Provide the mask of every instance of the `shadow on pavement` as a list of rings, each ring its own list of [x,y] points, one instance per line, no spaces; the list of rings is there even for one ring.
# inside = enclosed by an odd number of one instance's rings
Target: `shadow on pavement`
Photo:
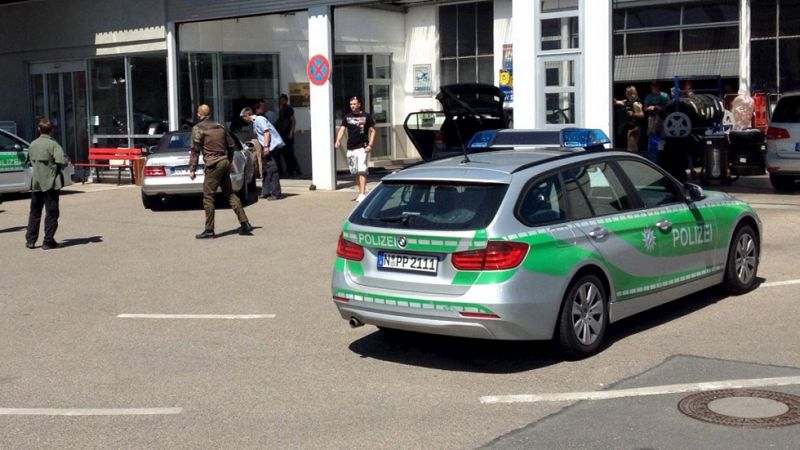
[[[496,341],[432,335],[384,329],[352,342],[348,349],[364,357],[404,364],[443,370],[488,373],[513,373],[539,369],[567,360],[550,341]],[[729,296],[717,287],[712,287],[622,320],[610,325],[601,352],[628,337],[694,313],[720,301],[734,300],[736,296]],[[764,278],[758,278],[758,284],[764,282]]]
[[[17,227],[12,227],[4,229],[0,229],[0,233],[9,233],[21,231],[25,230],[28,228],[25,226],[15,226]]]
[[[93,236],[85,238],[73,238],[63,239],[60,244],[60,247],[63,248],[94,243],[102,243],[103,241],[102,236]]]

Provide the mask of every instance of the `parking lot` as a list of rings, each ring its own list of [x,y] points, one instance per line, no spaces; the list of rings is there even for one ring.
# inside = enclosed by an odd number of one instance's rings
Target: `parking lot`
[[[341,223],[354,205],[352,187],[335,192],[309,191],[307,181],[286,181],[284,201],[254,203],[245,209],[255,229],[254,236],[239,236],[233,212],[217,210],[217,239],[200,241],[193,238],[204,226],[201,202],[182,202],[155,212],[142,208],[138,186],[72,185],[61,198],[61,220],[56,239],[65,244],[58,250],[25,249],[24,237],[29,201],[25,196],[6,197],[0,207],[1,288],[0,297],[0,448],[473,448],[486,446],[504,448],[797,448],[798,425],[757,429],[709,424],[681,415],[676,404],[701,383],[749,380],[756,387],[800,396],[800,330],[797,326],[800,274],[796,261],[800,248],[795,232],[800,226],[800,194],[775,194],[765,176],[743,178],[726,189],[754,206],[764,224],[759,288],[739,297],[726,297],[710,289],[619,322],[610,328],[609,345],[599,355],[580,361],[566,361],[546,343],[481,341],[378,331],[374,326],[350,329],[331,303],[330,278]],[[572,399],[547,395],[640,389],[653,390],[609,399]],[[659,392],[659,386],[688,385],[685,392]]]

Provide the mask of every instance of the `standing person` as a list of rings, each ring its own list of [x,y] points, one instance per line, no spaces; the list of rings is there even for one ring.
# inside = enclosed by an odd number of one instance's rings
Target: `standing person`
[[[221,188],[223,196],[227,199],[240,224],[239,235],[251,235],[253,228],[249,222],[238,196],[233,192],[230,177],[231,156],[229,149],[234,148],[235,144],[228,131],[220,124],[210,119],[210,108],[204,104],[198,107],[197,113],[198,123],[192,127],[192,148],[190,153],[189,172],[190,179],[194,181],[200,153],[202,152],[204,164],[203,201],[205,213],[205,230],[194,237],[198,239],[214,238],[215,214],[214,202],[217,189]]]
[[[347,146],[347,158],[351,173],[356,174],[357,178],[359,194],[353,201],[360,202],[366,197],[367,162],[368,154],[372,151],[376,134],[375,127],[375,122],[371,116],[361,110],[361,103],[358,97],[354,96],[349,99],[350,112],[344,116],[334,144],[334,150],[338,149],[346,129],[348,133]]]
[[[669,95],[661,91],[658,82],[652,81],[650,84],[650,92],[645,98],[643,103],[644,109],[648,117],[648,127],[647,131],[648,137],[656,136],[663,137],[663,132],[664,112],[670,101]]]
[[[30,144],[27,160],[27,164],[32,165],[31,194],[31,199],[28,224],[26,234],[26,245],[27,249],[33,249],[38,238],[43,206],[46,214],[44,224],[44,237],[42,249],[46,250],[58,248],[59,244],[55,241],[54,236],[58,227],[58,219],[60,214],[59,203],[59,195],[64,183],[62,170],[68,164],[62,148],[50,135],[54,127],[48,118],[42,117],[37,122],[37,130],[41,135]]]
[[[624,108],[625,116],[623,127],[626,139],[627,150],[633,152],[638,152],[638,147],[639,135],[641,130],[640,123],[644,116],[643,107],[635,87],[632,85],[626,88],[626,100],[617,100],[616,103]]]
[[[276,128],[280,134],[285,144],[278,155],[284,160],[286,167],[286,174],[290,176],[300,176],[302,173],[295,155],[294,140],[296,121],[293,108],[289,104],[289,100],[287,94],[281,94],[279,100],[279,117],[276,124]]]
[[[274,127],[265,117],[255,114],[251,108],[244,108],[240,113],[242,119],[253,125],[256,136],[262,149],[262,193],[261,198],[269,200],[279,200],[283,198],[275,155],[276,150],[284,145],[281,136]]]
[[[275,126],[278,120],[278,116],[274,111],[268,110],[266,102],[262,99],[258,99],[253,106],[253,113],[258,116],[264,117],[270,125]],[[279,177],[284,177],[284,171],[278,159],[279,155],[282,151],[283,148],[272,150],[272,157],[275,161]]]

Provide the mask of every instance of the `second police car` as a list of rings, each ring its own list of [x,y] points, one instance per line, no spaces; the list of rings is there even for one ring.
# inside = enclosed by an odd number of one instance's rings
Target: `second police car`
[[[489,150],[420,164],[388,175],[348,217],[340,234],[332,279],[332,296],[341,316],[353,326],[369,324],[384,328],[457,336],[509,340],[555,340],[567,355],[581,358],[600,350],[609,323],[717,284],[735,295],[754,289],[760,254],[761,221],[750,206],[725,193],[704,191],[696,185],[682,185],[656,165],[631,153],[603,149],[608,140],[601,130],[569,129],[562,131],[559,144],[530,144],[552,141],[553,133],[528,133],[511,130],[481,132],[469,144]]]

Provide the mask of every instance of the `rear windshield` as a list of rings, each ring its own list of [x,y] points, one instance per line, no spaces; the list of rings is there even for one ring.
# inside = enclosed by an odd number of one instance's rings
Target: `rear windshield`
[[[161,138],[157,147],[153,150],[158,153],[162,153],[180,151],[188,150],[191,146],[191,134],[187,132],[188,133],[179,133],[166,135]]]
[[[373,194],[354,211],[350,218],[350,222],[362,225],[390,228],[407,228],[425,230],[472,230],[486,228],[494,217],[504,196],[508,186],[504,184],[446,184],[411,182],[383,183],[378,186]]]
[[[774,122],[783,122],[781,123],[789,122],[800,123],[800,96],[787,96],[780,99],[773,113],[772,120]]]

